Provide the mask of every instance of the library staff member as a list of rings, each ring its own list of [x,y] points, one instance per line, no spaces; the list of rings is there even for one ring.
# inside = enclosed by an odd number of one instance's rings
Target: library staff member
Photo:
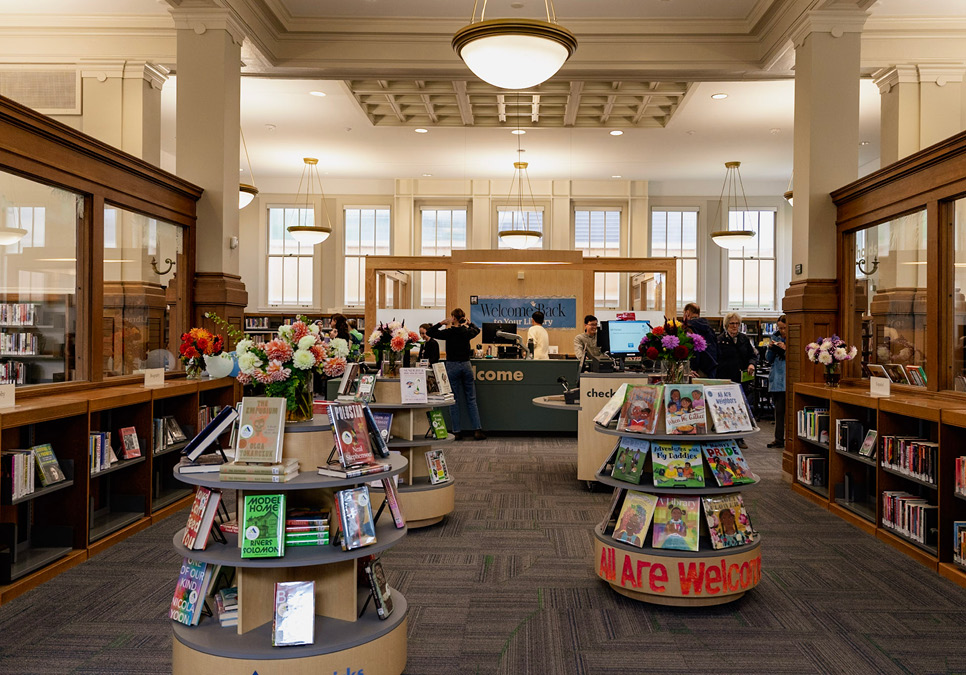
[[[469,436],[469,430],[464,435],[460,413],[460,401],[465,403],[469,417],[469,427],[473,429],[476,440],[485,440],[477,404],[474,374],[470,363],[471,349],[471,340],[480,333],[480,328],[467,320],[464,311],[460,308],[454,308],[451,313],[451,318],[435,324],[426,331],[429,337],[446,341],[446,357],[445,366],[456,403],[450,406],[450,416],[457,441]]]
[[[584,319],[584,332],[577,335],[574,339],[574,351],[578,360],[582,363],[587,356],[599,357],[603,353],[597,343],[598,319],[592,315],[586,315]]]
[[[527,336],[528,342],[532,341],[533,345],[533,358],[536,360],[549,360],[549,335],[547,331],[543,326],[544,318],[544,313],[538,310],[531,315],[532,325],[528,330]]]

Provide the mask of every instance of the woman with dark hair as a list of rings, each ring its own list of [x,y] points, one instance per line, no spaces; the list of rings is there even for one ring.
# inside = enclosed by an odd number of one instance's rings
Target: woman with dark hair
[[[773,401],[775,418],[775,434],[773,442],[766,445],[770,448],[783,448],[785,435],[786,389],[786,352],[787,326],[786,319],[783,314],[778,320],[775,333],[771,336],[771,341],[767,349],[765,356],[766,361],[771,364],[768,379],[768,389]]]
[[[427,360],[431,365],[440,361],[440,350],[438,341],[428,335],[428,331],[432,328],[432,324],[425,323],[419,326],[419,334],[423,341],[419,348],[418,361]]]
[[[356,345],[361,345],[362,341],[361,334],[358,335],[354,334],[346,317],[340,313],[332,315],[331,324],[330,338],[339,338],[344,339],[349,346]]]
[[[465,312],[460,308],[454,308],[451,313],[451,318],[435,324],[426,330],[429,336],[446,342],[446,357],[445,366],[456,402],[449,408],[455,437],[459,440],[464,439],[460,411],[461,403],[465,404],[469,417],[469,427],[473,428],[476,440],[485,440],[486,436],[483,432],[476,400],[475,380],[470,362],[471,348],[471,340],[480,333],[480,329],[466,319]]]

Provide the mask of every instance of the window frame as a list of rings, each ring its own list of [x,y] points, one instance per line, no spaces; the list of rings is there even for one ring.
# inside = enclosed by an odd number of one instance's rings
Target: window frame
[[[723,229],[730,229],[730,213],[744,213],[753,211],[759,213],[768,212],[773,214],[772,225],[773,229],[772,248],[772,256],[766,257],[745,255],[732,257],[729,249],[722,248],[721,289],[721,300],[722,314],[731,311],[754,315],[765,314],[769,315],[780,311],[778,293],[779,284],[778,273],[778,258],[781,246],[780,240],[779,223],[780,216],[778,207],[766,205],[751,206],[747,209],[729,209],[724,215],[726,221],[723,225]],[[754,306],[744,304],[736,307],[731,304],[731,262],[735,260],[742,260],[742,270],[746,261],[755,260],[759,262],[759,289],[761,276],[760,265],[762,261],[770,261],[772,269],[772,286],[771,307],[765,307],[761,302]],[[757,250],[760,251],[760,238],[756,236]],[[759,232],[761,227],[759,215]]]
[[[678,258],[678,264],[676,289],[678,294],[676,304],[679,311],[689,302],[700,303],[703,277],[700,261],[702,235],[701,206],[672,206],[656,205],[649,208],[647,245],[648,257],[669,257],[666,253],[662,256],[654,255],[654,216],[656,212],[666,213],[695,213],[695,247],[694,256],[670,256]],[[695,297],[691,299],[683,298],[684,282],[684,262],[693,260],[695,264]],[[667,231],[665,227],[665,253],[667,250]]]
[[[361,274],[360,285],[360,302],[356,304],[348,302],[346,281],[348,269],[348,260],[357,258],[361,259],[373,255],[393,255],[394,219],[394,214],[392,206],[387,204],[342,204],[341,209],[341,272],[340,279],[341,293],[340,298],[342,307],[348,309],[365,308],[365,294],[366,284],[365,273]],[[354,210],[363,211],[388,211],[389,225],[388,239],[387,246],[389,250],[383,253],[378,252],[378,244],[376,240],[374,229],[373,252],[349,255],[346,251],[349,243],[347,236],[347,213]],[[374,228],[377,216],[374,215]],[[362,248],[360,236],[360,249]]]
[[[628,241],[626,211],[624,204],[595,204],[571,203],[571,238],[570,243],[573,250],[581,251],[585,257],[601,257],[605,258],[625,256]],[[578,247],[576,242],[577,212],[589,212],[618,213],[618,247],[613,255],[596,256],[588,253],[589,249]],[[594,311],[613,311],[618,310],[623,306],[630,306],[628,287],[629,274],[620,272],[595,272],[594,293]],[[616,305],[598,304],[597,290],[598,280],[602,276],[605,287],[608,279],[618,278],[618,287]],[[592,217],[588,216],[588,244],[592,239],[590,232],[590,222]],[[606,221],[605,223],[605,246],[603,250],[607,251],[606,244]],[[605,288],[604,303],[608,301]]]
[[[265,247],[265,260],[264,267],[265,281],[263,295],[264,307],[269,311],[290,309],[303,310],[310,310],[317,309],[320,303],[319,290],[319,261],[316,246],[307,246],[296,242],[298,253],[293,255],[287,254],[272,254],[271,249],[271,211],[274,209],[306,211],[305,206],[289,203],[280,202],[267,204],[265,208],[265,235],[262,242]],[[312,279],[310,291],[311,302],[307,304],[288,304],[284,303],[274,304],[270,301],[270,290],[272,282],[271,271],[271,258],[285,258],[287,257],[309,258],[312,262]],[[317,211],[319,207],[313,207],[313,214]],[[284,228],[285,217],[283,212],[282,220]],[[308,249],[308,253],[301,252]]]
[[[472,212],[469,204],[456,205],[450,202],[432,203],[424,203],[416,204],[413,232],[413,247],[416,255],[428,257],[451,256],[453,250],[469,250],[471,240]],[[450,223],[452,224],[452,213],[460,211],[465,212],[465,246],[461,248],[453,248],[453,230],[451,224],[449,254],[436,251],[427,254],[423,248],[423,215],[424,211],[448,211],[451,215]],[[435,309],[446,307],[445,286],[445,271],[437,270],[435,271],[420,271],[415,274],[416,282],[414,290],[414,299],[418,299],[418,304],[420,308]],[[438,304],[428,305],[424,303],[423,289],[424,277],[429,274],[433,274],[435,279],[442,275],[444,294],[442,298],[434,293],[434,299]]]

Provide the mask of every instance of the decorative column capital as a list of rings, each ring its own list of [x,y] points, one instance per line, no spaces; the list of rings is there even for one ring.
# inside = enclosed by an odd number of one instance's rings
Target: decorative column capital
[[[966,72],[966,64],[962,63],[954,63],[952,64],[935,64],[921,65],[917,66],[918,74],[920,83],[926,83],[935,84],[940,87],[944,86],[948,83],[962,83]]]
[[[919,76],[916,66],[908,65],[898,65],[881,69],[872,74],[873,80],[879,90],[880,94],[887,94],[895,86],[899,84],[915,83],[919,83]]]
[[[170,13],[174,19],[176,30],[191,30],[201,36],[209,30],[225,30],[231,37],[233,42],[240,47],[244,41],[246,34],[243,26],[232,11],[202,4],[198,6],[188,6],[186,2],[177,8],[171,8]]]
[[[802,46],[806,38],[815,33],[826,33],[835,38],[841,37],[848,33],[862,33],[865,24],[869,16],[867,11],[849,7],[838,9],[832,9],[814,10],[804,15],[793,29],[791,34],[791,38],[796,49]]]

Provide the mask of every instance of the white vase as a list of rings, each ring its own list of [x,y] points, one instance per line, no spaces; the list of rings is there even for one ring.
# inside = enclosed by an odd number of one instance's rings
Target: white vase
[[[232,371],[234,367],[234,359],[226,352],[214,356],[204,355],[206,370],[210,378],[214,379],[228,376]]]

